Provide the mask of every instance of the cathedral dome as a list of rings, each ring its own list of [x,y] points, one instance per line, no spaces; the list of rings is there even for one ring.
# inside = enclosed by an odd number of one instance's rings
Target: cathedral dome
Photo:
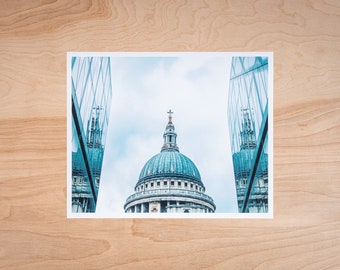
[[[171,115],[173,113],[170,109],[169,113],[169,119],[163,136],[164,142],[160,152],[152,157],[146,162],[141,171],[136,185],[134,189],[136,192],[128,197],[124,206],[125,213],[211,213],[215,211],[216,207],[212,198],[205,194],[205,188],[201,180],[200,174],[195,164],[186,156],[180,153],[179,149],[176,142],[177,136]]]
[[[170,177],[175,178],[179,178],[186,179],[198,182],[203,185],[201,181],[200,175],[198,170],[194,163],[187,157],[178,151],[173,149],[164,150],[147,161],[140,173],[139,179],[137,185],[147,180],[154,178]]]

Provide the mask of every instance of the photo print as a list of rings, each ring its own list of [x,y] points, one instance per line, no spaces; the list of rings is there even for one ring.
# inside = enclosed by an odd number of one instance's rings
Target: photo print
[[[273,53],[92,53],[70,52],[67,56],[67,99],[68,103],[67,130],[67,217],[72,218],[273,218]]]

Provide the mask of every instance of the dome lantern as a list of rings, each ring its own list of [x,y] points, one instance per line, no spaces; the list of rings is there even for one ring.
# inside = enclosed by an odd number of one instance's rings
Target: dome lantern
[[[170,109],[167,113],[169,114],[168,119],[168,123],[166,127],[165,131],[163,135],[164,143],[161,150],[162,151],[168,150],[172,150],[179,151],[178,147],[176,143],[177,135],[175,131],[175,128],[172,122],[172,115],[173,113]]]

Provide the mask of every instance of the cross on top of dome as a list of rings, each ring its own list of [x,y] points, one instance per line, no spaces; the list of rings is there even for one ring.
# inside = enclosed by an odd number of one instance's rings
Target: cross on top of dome
[[[172,117],[173,111],[172,113],[171,108],[167,113],[169,114],[168,118],[169,116],[169,122],[172,122]]]

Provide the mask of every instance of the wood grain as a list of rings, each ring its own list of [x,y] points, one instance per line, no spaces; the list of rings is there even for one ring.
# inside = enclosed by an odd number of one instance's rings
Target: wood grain
[[[0,269],[340,269],[340,263],[340,147],[340,26],[340,4],[338,0],[242,1],[203,1],[199,0],[185,1],[96,1],[42,0],[36,1],[2,0],[0,4],[0,199]],[[274,220],[158,220],[66,219],[66,51],[274,51]]]

